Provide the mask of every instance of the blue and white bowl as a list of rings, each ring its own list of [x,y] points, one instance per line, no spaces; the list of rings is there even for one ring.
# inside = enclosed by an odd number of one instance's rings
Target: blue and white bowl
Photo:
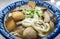
[[[0,33],[7,39],[15,39],[15,37],[9,34],[6,30],[4,26],[4,18],[7,13],[8,12],[17,7],[17,6],[21,6],[28,3],[30,1],[27,0],[25,1],[20,1],[13,3],[9,5],[1,11],[0,12]],[[60,31],[60,11],[54,6],[46,2],[42,2],[38,0],[31,0],[37,3],[36,4],[36,5],[41,6],[43,6],[51,10],[56,16],[56,25],[54,26],[56,26],[53,32],[46,37],[42,38],[45,39],[52,39],[56,37],[60,32],[59,29]]]

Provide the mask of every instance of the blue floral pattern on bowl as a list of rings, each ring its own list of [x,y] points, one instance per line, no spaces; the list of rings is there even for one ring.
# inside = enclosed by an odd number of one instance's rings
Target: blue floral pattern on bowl
[[[18,6],[20,6],[28,3],[28,0],[25,1],[25,0],[21,1],[19,1],[11,4],[9,5],[1,11],[0,12],[0,33],[7,39],[14,39],[16,38],[11,35],[9,34],[8,33],[5,29],[4,26],[4,18],[7,13],[8,12],[17,7]],[[31,0],[33,1],[37,4],[35,5],[42,6],[43,6],[51,10],[56,16],[56,26],[55,24],[56,27],[54,31],[49,35],[48,36],[43,38],[44,39],[52,39],[56,37],[60,32],[59,29],[60,31],[60,11],[54,6],[46,2],[42,2],[38,0]]]

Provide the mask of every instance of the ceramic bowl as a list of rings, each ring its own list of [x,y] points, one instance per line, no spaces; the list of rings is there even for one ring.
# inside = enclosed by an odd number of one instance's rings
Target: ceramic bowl
[[[28,0],[24,1],[25,0],[21,1],[15,2],[9,5],[2,10],[0,12],[0,33],[7,39],[15,39],[15,37],[9,34],[6,30],[4,26],[4,18],[7,13],[8,12],[17,7],[20,6],[27,4],[29,1]],[[46,2],[42,2],[38,0],[31,0],[33,1],[37,4],[35,5],[42,6],[43,6],[51,10],[56,16],[56,23],[54,31],[46,37],[42,38],[45,39],[52,39],[56,37],[60,32],[59,29],[60,31],[60,13],[59,9],[58,9],[53,5]]]

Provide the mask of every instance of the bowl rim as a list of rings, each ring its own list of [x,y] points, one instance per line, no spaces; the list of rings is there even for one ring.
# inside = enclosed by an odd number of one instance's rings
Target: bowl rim
[[[18,1],[16,2],[15,2],[9,5],[2,10],[0,12],[0,33],[7,39],[15,39],[15,37],[9,34],[8,35],[8,31],[7,33],[4,27],[4,18],[7,12],[11,11],[12,9],[18,7],[16,6],[20,6],[28,3],[29,1]],[[37,4],[37,5],[46,7],[50,9],[55,15],[56,13],[56,19],[57,17],[56,22],[56,27],[54,31],[49,35],[48,36],[43,38],[44,39],[52,39],[56,37],[60,32],[59,29],[60,31],[60,20],[59,22],[60,18],[60,10],[53,5],[46,2],[42,2],[38,0],[30,0],[33,1]]]

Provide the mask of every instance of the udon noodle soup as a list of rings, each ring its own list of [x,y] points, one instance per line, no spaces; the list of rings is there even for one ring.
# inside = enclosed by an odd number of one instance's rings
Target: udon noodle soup
[[[36,6],[36,3],[31,1],[28,3],[28,4],[17,7],[11,11],[9,12],[8,13],[5,18],[5,27],[8,33],[14,36],[18,39],[41,39],[39,38],[43,39],[42,38],[47,36],[53,31],[55,26],[54,27],[55,23],[55,19],[56,20],[55,16],[50,10],[45,7],[41,6]]]

